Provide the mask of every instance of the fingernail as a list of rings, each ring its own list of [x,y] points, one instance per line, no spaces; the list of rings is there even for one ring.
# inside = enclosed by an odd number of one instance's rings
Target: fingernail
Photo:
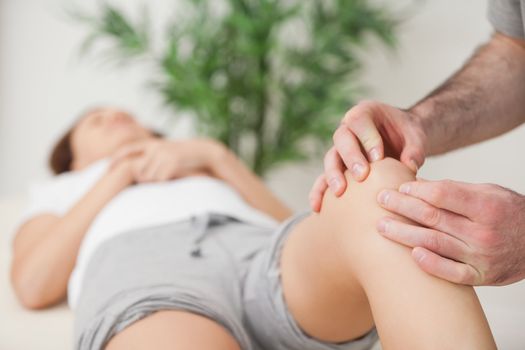
[[[351,172],[353,174],[354,178],[360,178],[364,175],[365,169],[364,165],[360,163],[354,163],[352,167]]]
[[[380,155],[378,150],[377,148],[373,148],[369,153],[370,158],[372,162],[376,161],[380,159]]]
[[[335,193],[340,189],[341,185],[341,183],[339,179],[335,177],[331,179],[330,179],[329,183],[330,189],[331,189],[333,193]]]
[[[390,194],[388,190],[384,190],[379,193],[378,200],[382,205],[387,205],[390,195]]]
[[[382,218],[384,219],[380,219],[377,225],[377,228],[378,232],[382,233],[386,233],[388,227],[389,221],[390,220]]]
[[[410,192],[410,185],[408,184],[402,184],[399,189],[399,192],[406,194],[409,194]]]
[[[424,252],[421,251],[421,249],[413,249],[412,251],[412,255],[417,262],[421,262],[423,260],[425,256]]]

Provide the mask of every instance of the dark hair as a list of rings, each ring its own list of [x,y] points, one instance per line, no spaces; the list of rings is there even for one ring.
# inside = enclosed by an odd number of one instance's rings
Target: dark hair
[[[49,161],[49,165],[54,174],[57,175],[71,170],[71,166],[73,161],[73,154],[71,144],[71,138],[75,125],[74,125],[63,135],[55,145],[52,151]]]
[[[88,112],[82,113],[80,117],[67,131],[59,140],[55,145],[52,150],[49,160],[49,165],[52,171],[56,175],[61,174],[72,170],[73,157],[72,142],[72,136],[75,129],[80,120],[91,113],[98,108],[94,108],[89,110]],[[151,129],[151,131],[154,137],[161,138],[165,136],[160,132]]]

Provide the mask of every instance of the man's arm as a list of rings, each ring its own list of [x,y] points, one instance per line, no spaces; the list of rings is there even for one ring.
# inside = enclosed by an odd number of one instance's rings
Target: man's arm
[[[354,179],[361,182],[367,177],[369,170],[369,163],[390,156],[399,160],[415,172],[422,166],[426,156],[439,154],[497,136],[525,122],[525,40],[514,38],[496,31],[490,41],[478,49],[460,70],[439,87],[408,110],[401,109],[375,101],[364,101],[351,108],[345,115],[333,136],[334,146],[325,154],[325,172],[315,183],[310,194],[313,209],[319,212],[322,195],[329,185],[332,192],[338,196],[345,192],[346,182],[343,173],[346,169],[350,170]]]
[[[442,153],[491,138],[511,130],[525,121],[525,41],[499,33],[495,33],[490,41],[478,49],[464,66],[443,84],[408,110],[420,119],[427,137],[426,148],[426,155],[433,155]]]
[[[399,160],[415,172],[422,165],[426,156],[445,152],[499,135],[525,122],[525,41],[498,32],[470,58],[466,64],[440,87],[409,109],[404,110],[374,101],[362,102],[348,111],[334,135],[334,145],[325,155],[325,171],[314,184],[310,193],[311,205],[314,211],[320,211],[324,193],[328,187],[337,196],[343,195],[347,182],[342,173],[348,168],[356,181],[363,181],[368,175],[370,167],[368,163],[379,160],[388,155]],[[458,283],[492,285],[508,284],[524,278],[525,274],[525,220],[523,216],[524,196],[495,185],[475,185],[442,181],[419,184],[427,190],[412,192],[415,185],[403,186],[400,190],[404,195],[398,197],[394,207],[385,207],[391,211],[414,220],[427,227],[422,230],[413,226],[390,222],[382,232],[388,238],[414,248],[413,255],[420,266],[429,273]],[[484,208],[473,215],[467,214],[472,208]],[[469,249],[457,249],[466,242]],[[512,5],[502,1],[499,6]]]

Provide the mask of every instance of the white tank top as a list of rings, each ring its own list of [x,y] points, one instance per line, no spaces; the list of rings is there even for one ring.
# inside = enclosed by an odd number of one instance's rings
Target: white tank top
[[[206,176],[193,176],[159,183],[149,183],[133,185],[120,192],[99,212],[86,233],[80,247],[76,263],[68,284],[68,304],[74,310],[80,293],[83,277],[88,264],[97,247],[110,238],[138,229],[186,219],[196,214],[210,212],[228,215],[243,221],[264,227],[277,228],[278,222],[266,214],[250,206],[233,188],[223,181]],[[44,184],[32,186],[30,190],[30,203],[20,220],[20,224],[36,215],[47,213],[63,216],[102,177],[109,167],[109,159],[103,159],[83,170],[61,174]]]

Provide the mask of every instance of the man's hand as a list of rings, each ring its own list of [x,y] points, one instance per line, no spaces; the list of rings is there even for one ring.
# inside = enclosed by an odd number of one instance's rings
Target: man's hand
[[[425,159],[425,148],[426,136],[419,119],[412,113],[378,102],[366,101],[358,104],[348,111],[333,136],[334,145],[326,154],[324,160],[325,171],[315,182],[310,192],[310,203],[313,210],[319,212],[323,195],[328,186],[337,197],[345,192],[346,185],[344,170],[349,169],[355,179],[360,182],[367,177],[369,170],[369,163],[389,156],[398,159],[415,172],[421,167]]]
[[[207,171],[213,156],[219,152],[221,148],[218,142],[208,139],[196,139],[177,141],[154,138],[141,141],[127,145],[122,148],[113,156],[112,163],[114,165],[124,162],[128,163],[128,168],[134,181],[138,183],[147,182],[158,182],[183,177],[200,172]]]
[[[384,218],[378,222],[378,231],[385,237],[413,248],[412,255],[420,267],[428,273],[455,283],[471,285],[506,285],[525,278],[525,196],[496,185],[486,184],[470,184],[446,180],[433,182],[421,181],[406,183],[399,187],[399,191],[385,190],[379,193],[378,201],[386,209],[419,223],[422,227],[400,222],[391,218]]]

